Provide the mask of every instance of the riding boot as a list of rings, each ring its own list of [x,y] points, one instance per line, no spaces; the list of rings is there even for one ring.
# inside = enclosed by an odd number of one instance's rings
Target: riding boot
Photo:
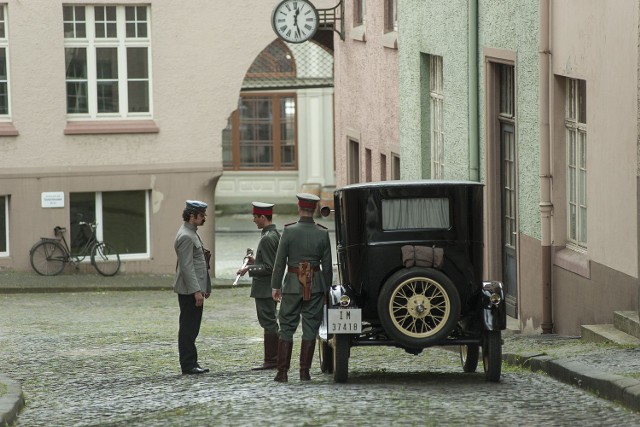
[[[316,340],[302,340],[301,350],[300,357],[300,381],[307,381],[311,380],[309,371],[312,361],[315,348]]]
[[[288,382],[288,375],[287,375],[290,365],[290,361],[292,352],[293,342],[291,341],[285,341],[280,338],[278,342],[278,346],[277,367],[278,371],[274,381],[279,382]]]
[[[273,369],[277,368],[278,342],[278,337],[277,333],[271,332],[264,332],[264,360],[262,365],[257,367],[252,368],[252,370],[264,370]]]

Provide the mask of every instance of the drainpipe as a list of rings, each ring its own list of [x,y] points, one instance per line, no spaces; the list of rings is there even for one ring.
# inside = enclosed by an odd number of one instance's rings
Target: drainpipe
[[[468,34],[468,110],[468,131],[469,137],[468,141],[469,157],[469,179],[472,181],[480,181],[479,166],[479,121],[478,117],[479,105],[478,66],[478,0],[470,0],[468,3],[468,25],[469,29]]]
[[[543,334],[549,334],[553,332],[552,308],[552,296],[551,289],[552,277],[551,268],[552,264],[551,245],[551,217],[553,206],[551,200],[551,190],[552,178],[551,174],[550,119],[550,55],[550,0],[540,0],[539,73],[539,97],[540,165],[540,202],[539,206],[541,223],[541,254],[542,264],[541,268],[542,304],[542,326]]]

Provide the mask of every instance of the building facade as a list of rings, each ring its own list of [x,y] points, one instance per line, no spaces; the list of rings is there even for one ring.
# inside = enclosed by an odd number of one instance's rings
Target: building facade
[[[223,171],[222,142],[231,112],[236,110],[247,71],[260,53],[276,39],[269,18],[275,2],[196,0],[178,4],[169,0],[132,1],[128,0],[92,2],[72,0],[8,0],[0,4],[0,269],[29,270],[29,249],[41,236],[52,237],[54,225],[68,228],[68,240],[78,230],[78,222],[96,221],[98,236],[116,247],[122,255],[122,272],[169,273],[175,269],[174,240],[186,199],[200,199],[210,204],[209,222],[200,231],[206,247],[214,248],[215,190]]]
[[[475,180],[485,182],[486,259],[484,276],[505,282],[509,315],[518,319],[522,330],[579,334],[581,324],[611,323],[614,310],[638,310],[638,94],[638,3],[633,1],[577,0],[523,2],[509,1],[433,1],[403,0],[399,11],[400,63],[400,130],[403,179],[439,178]]]
[[[398,0],[369,1],[361,0],[344,0],[344,41],[335,36],[335,101],[336,181],[338,186],[360,182],[382,181],[400,178],[400,158],[398,93],[399,82],[398,59]]]

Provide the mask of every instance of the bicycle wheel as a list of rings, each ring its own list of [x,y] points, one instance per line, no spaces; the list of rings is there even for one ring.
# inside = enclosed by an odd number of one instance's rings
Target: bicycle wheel
[[[64,268],[65,262],[67,262],[68,258],[64,249],[60,244],[54,241],[41,241],[35,244],[30,251],[30,263],[34,270],[39,274],[45,276],[51,276],[59,274]]]
[[[121,263],[119,255],[115,248],[108,244],[103,242],[95,245],[92,250],[91,257],[91,263],[101,275],[108,276],[114,276],[119,270]]]

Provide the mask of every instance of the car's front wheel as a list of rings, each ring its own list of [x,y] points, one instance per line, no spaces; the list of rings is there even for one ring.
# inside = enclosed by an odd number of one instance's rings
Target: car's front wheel
[[[395,273],[386,281],[381,290],[378,300],[378,313],[382,326],[390,337],[399,343],[411,348],[421,348],[438,343],[444,339],[452,332],[456,325],[460,314],[461,306],[459,295],[455,286],[449,278],[441,271],[430,268],[411,267],[402,269]]]
[[[479,359],[479,345],[475,344],[471,344],[467,345],[460,345],[460,358],[464,373],[472,373],[476,372]]]
[[[482,348],[483,362],[486,380],[492,382],[497,382],[500,380],[502,359],[502,347],[501,330],[496,331],[483,331],[483,341]]]
[[[348,377],[348,364],[350,353],[350,337],[346,334],[335,334],[333,337],[333,370],[334,382],[343,383],[347,381]]]
[[[326,373],[333,373],[333,357],[332,350],[329,344],[318,336],[317,341],[317,346],[319,350],[319,356],[320,366],[321,372]]]

